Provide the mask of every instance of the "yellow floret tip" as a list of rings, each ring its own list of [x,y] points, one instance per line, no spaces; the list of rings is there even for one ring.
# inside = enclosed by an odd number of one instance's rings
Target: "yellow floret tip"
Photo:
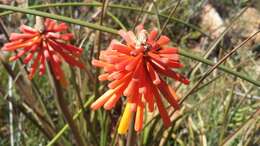
[[[129,127],[131,119],[132,113],[131,108],[131,104],[127,103],[122,117],[119,125],[118,132],[120,134],[126,134],[127,131]]]

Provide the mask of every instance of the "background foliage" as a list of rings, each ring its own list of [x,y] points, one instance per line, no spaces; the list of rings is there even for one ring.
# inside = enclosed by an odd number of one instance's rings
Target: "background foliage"
[[[40,11],[49,13],[50,18],[54,14],[53,18],[70,22],[70,31],[74,33],[75,37],[73,44],[84,48],[82,59],[87,67],[85,71],[63,65],[63,67],[71,86],[62,90],[71,114],[74,115],[74,121],[81,133],[81,137],[86,145],[98,145],[102,146],[125,145],[128,137],[116,134],[116,129],[123,107],[123,100],[111,111],[99,110],[95,113],[89,109],[90,103],[107,90],[106,83],[100,83],[95,80],[99,71],[90,65],[92,58],[97,58],[97,48],[105,49],[113,38],[118,37],[115,30],[124,29],[133,29],[138,23],[144,23],[146,28],[156,27],[160,29],[169,20],[164,34],[169,36],[172,40],[172,45],[176,46],[185,51],[182,55],[182,61],[186,66],[180,71],[190,77],[191,83],[188,87],[175,82],[169,81],[172,86],[178,89],[178,94],[182,99],[211,67],[205,64],[205,59],[209,60],[215,63],[253,33],[259,31],[260,10],[257,2],[242,0],[182,0],[174,15],[170,16],[171,11],[176,7],[177,0],[138,1],[130,0],[108,0],[108,6],[104,5],[106,1],[96,2],[89,0],[73,2],[60,0],[37,1],[29,0],[2,0],[1,3],[18,8],[1,6],[1,27],[0,42],[2,46],[8,40],[7,36],[9,32],[18,32],[18,28],[21,24],[34,25],[35,17],[31,12],[41,15]],[[257,35],[240,48],[223,63],[226,68],[233,71],[233,73],[216,69],[192,92],[188,95],[180,111],[174,113],[172,117],[173,122],[170,128],[164,129],[158,113],[146,114],[146,124],[142,132],[134,135],[135,145],[149,146],[154,145],[168,146],[173,145],[187,146],[205,145],[242,145],[255,146],[260,144],[259,129],[259,110],[260,102],[259,77],[260,67],[259,54],[260,36]],[[36,77],[31,81],[27,79],[26,70],[21,62],[7,62],[6,59],[11,55],[1,51],[0,80],[0,145],[75,145],[75,140],[72,133],[65,120],[61,111],[58,106],[50,76]],[[41,5],[46,7],[34,11],[30,11],[27,7],[37,6]],[[23,12],[19,10],[26,10],[22,13],[10,13],[6,11],[10,10]],[[99,38],[99,30],[104,31]],[[101,16],[103,6],[104,17]],[[101,19],[103,27],[99,27]],[[46,136],[46,131],[51,137]],[[167,110],[170,114],[172,109]],[[198,65],[199,61],[204,63]],[[85,107],[82,111],[83,103]],[[56,6],[50,5],[56,3]]]

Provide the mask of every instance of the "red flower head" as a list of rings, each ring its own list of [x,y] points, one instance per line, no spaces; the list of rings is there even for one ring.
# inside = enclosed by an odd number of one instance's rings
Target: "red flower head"
[[[126,96],[127,102],[118,130],[119,133],[126,133],[127,129],[128,129],[131,115],[135,112],[135,130],[139,132],[142,128],[144,107],[147,105],[150,112],[154,112],[154,103],[156,103],[160,114],[163,120],[165,127],[169,126],[171,122],[166,110],[163,105],[162,98],[163,96],[175,109],[179,109],[178,98],[175,92],[163,79],[166,76],[172,78],[185,84],[189,84],[189,80],[180,74],[174,71],[173,69],[183,67],[179,60],[178,49],[174,47],[168,47],[170,40],[167,36],[160,36],[158,40],[157,37],[158,32],[156,29],[152,30],[149,34],[143,29],[142,24],[136,28],[136,35],[131,31],[128,32],[121,30],[117,33],[124,39],[125,44],[118,42],[120,41],[113,40],[107,50],[101,52],[100,60],[93,60],[92,63],[95,66],[104,68],[105,73],[99,76],[99,81],[107,80],[112,81],[108,84],[109,90],[105,93],[91,105],[91,109],[99,109],[102,105],[106,109],[112,109],[122,95]]]
[[[63,71],[62,72],[61,65],[63,59],[68,63],[73,66],[77,66],[83,69],[84,65],[79,61],[79,57],[82,52],[82,48],[78,48],[70,44],[66,44],[65,42],[71,40],[74,36],[70,33],[65,33],[61,34],[61,32],[68,30],[68,26],[64,23],[57,24],[56,21],[50,19],[46,19],[44,23],[44,28],[43,32],[25,25],[23,25],[19,28],[22,33],[12,33],[10,37],[10,42],[5,44],[2,50],[7,51],[11,51],[18,50],[18,53],[14,56],[10,57],[9,60],[12,61],[19,59],[22,56],[27,53],[26,57],[23,60],[24,64],[28,64],[29,62],[33,60],[30,70],[29,79],[32,79],[39,66],[39,74],[42,75],[45,73],[46,68],[45,64],[48,60],[54,73],[57,80],[60,80],[61,83],[66,86],[66,82]]]

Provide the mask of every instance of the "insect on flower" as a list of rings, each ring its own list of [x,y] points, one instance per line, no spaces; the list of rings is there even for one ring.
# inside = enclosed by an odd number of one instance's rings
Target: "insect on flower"
[[[82,68],[85,66],[79,61],[79,57],[83,50],[82,48],[78,48],[70,44],[65,43],[73,38],[73,33],[61,33],[68,30],[68,26],[64,23],[59,24],[55,21],[50,19],[46,19],[43,25],[44,29],[42,31],[25,25],[20,26],[20,31],[23,33],[12,33],[10,36],[10,42],[5,44],[2,50],[5,51],[13,51],[18,50],[18,53],[16,55],[9,58],[10,61],[14,61],[20,58],[24,55],[27,54],[23,61],[24,64],[28,64],[31,60],[34,63],[30,66],[29,75],[29,79],[32,79],[36,72],[39,67],[39,74],[42,75],[46,72],[46,62],[48,61],[54,73],[56,79],[60,81],[62,85],[66,86],[66,81],[63,72],[61,68],[62,61],[65,60],[68,64]]]
[[[106,109],[109,110],[113,108],[122,95],[126,96],[127,100],[126,106],[119,125],[118,132],[122,134],[127,132],[130,122],[130,117],[135,114],[135,130],[138,132],[142,130],[144,109],[147,105],[149,111],[153,113],[155,102],[157,106],[165,126],[166,127],[170,126],[171,123],[170,118],[163,104],[162,97],[164,97],[174,109],[179,109],[178,98],[175,92],[163,79],[165,77],[169,77],[188,85],[190,81],[182,75],[174,71],[173,69],[183,67],[179,60],[178,49],[174,47],[168,47],[170,40],[167,36],[161,36],[157,40],[158,31],[155,29],[148,33],[140,24],[136,29],[136,35],[131,31],[128,32],[121,30],[117,33],[124,39],[125,43],[121,43],[117,40],[113,40],[107,50],[101,52],[100,60],[93,60],[92,63],[94,66],[104,68],[105,73],[99,76],[99,80],[102,81],[106,80],[111,81],[108,85],[109,89],[91,105],[91,108],[95,110],[102,106]]]

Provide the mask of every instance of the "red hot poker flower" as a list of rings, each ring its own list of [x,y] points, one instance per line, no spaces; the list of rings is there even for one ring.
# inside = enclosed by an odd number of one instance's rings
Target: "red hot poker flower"
[[[18,50],[18,53],[16,55],[9,58],[10,61],[14,61],[18,59],[27,53],[26,57],[23,60],[24,64],[27,64],[32,61],[33,62],[30,68],[29,78],[31,80],[39,67],[39,74],[42,75],[45,73],[46,67],[45,65],[46,61],[50,61],[50,66],[53,70],[54,73],[57,80],[60,80],[61,83],[66,86],[66,81],[63,72],[61,68],[62,61],[65,60],[68,64],[82,68],[85,66],[79,61],[79,57],[83,50],[82,48],[78,48],[70,44],[66,44],[65,42],[70,41],[74,36],[70,33],[60,33],[67,30],[68,26],[64,23],[57,24],[56,21],[50,19],[46,19],[44,23],[44,29],[43,33],[38,30],[25,25],[23,25],[19,28],[22,33],[12,33],[10,36],[10,42],[5,44],[2,50],[5,51],[13,51]]]
[[[157,41],[158,30],[154,29],[148,35],[141,25],[136,28],[137,34],[136,36],[132,31],[128,31],[128,32],[121,30],[117,33],[124,39],[125,43],[120,43],[119,41],[113,40],[107,50],[101,52],[100,60],[93,60],[92,63],[95,66],[104,68],[105,73],[99,76],[99,80],[102,81],[106,80],[111,81],[108,85],[109,90],[105,93],[91,105],[91,109],[97,109],[103,106],[108,110],[113,108],[122,95],[126,96],[127,102],[118,130],[119,133],[126,133],[129,126],[130,118],[133,112],[136,112],[135,117],[135,130],[139,132],[142,128],[144,107],[147,105],[150,112],[154,112],[154,103],[156,103],[160,114],[163,120],[165,127],[169,126],[171,122],[166,110],[163,105],[162,96],[176,109],[179,109],[178,98],[175,92],[163,79],[165,77],[169,77],[188,85],[190,81],[182,75],[174,71],[173,69],[183,67],[179,60],[178,49],[174,47],[168,47],[170,40],[167,36],[160,36]]]

